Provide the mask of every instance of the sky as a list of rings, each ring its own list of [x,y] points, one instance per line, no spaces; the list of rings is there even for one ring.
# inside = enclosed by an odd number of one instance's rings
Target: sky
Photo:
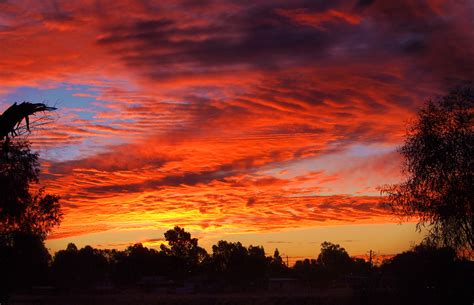
[[[202,0],[160,1],[90,0],[78,1],[2,0],[0,4],[0,112],[16,101],[44,102],[58,108],[49,124],[36,126],[28,137],[41,156],[41,182],[49,192],[59,194],[64,215],[62,224],[48,236],[47,245],[53,252],[63,248],[70,242],[104,248],[123,248],[138,241],[153,248],[162,242],[164,232],[178,224],[196,236],[207,250],[220,239],[264,246],[270,255],[275,247],[292,259],[315,256],[324,240],[342,244],[352,255],[362,255],[371,250],[383,256],[407,250],[422,238],[412,221],[401,225],[385,206],[378,187],[403,180],[402,160],[397,152],[408,126],[425,100],[441,95],[461,81],[474,79],[474,1],[404,0],[314,1],[300,0],[284,1],[276,0],[246,1]]]

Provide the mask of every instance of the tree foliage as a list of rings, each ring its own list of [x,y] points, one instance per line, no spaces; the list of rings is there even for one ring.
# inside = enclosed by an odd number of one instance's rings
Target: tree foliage
[[[450,246],[458,250],[467,248],[474,249],[474,191],[473,175],[474,167],[473,159],[474,153],[474,86],[467,86],[452,91],[447,95],[436,100],[429,100],[425,107],[419,111],[417,120],[408,130],[405,142],[400,151],[404,159],[403,170],[407,177],[401,184],[383,186],[380,191],[388,196],[388,203],[395,214],[405,219],[418,218],[418,229],[425,225],[428,229],[428,234],[427,238],[439,245]]]
[[[471,285],[473,277],[474,266],[471,261],[458,259],[455,252],[452,248],[442,247],[427,243],[421,243],[410,250],[396,255],[384,263],[381,267],[382,274],[390,275],[392,282],[392,287],[400,304],[469,304],[474,296]]]
[[[286,275],[287,275],[287,267],[284,262],[282,258],[278,249],[275,249],[273,256],[270,260],[270,267],[269,265],[270,271],[270,275],[274,277],[282,277]]]
[[[10,293],[15,290],[27,289],[33,285],[44,284],[48,277],[48,266],[51,258],[44,244],[44,240],[52,228],[60,222],[61,216],[58,196],[45,193],[44,189],[37,186],[39,179],[39,169],[38,154],[31,152],[29,141],[18,139],[8,139],[0,142],[0,268],[2,275],[0,282],[0,302],[6,302]]]
[[[350,269],[352,261],[345,249],[338,244],[334,244],[326,241],[321,244],[321,251],[317,258],[317,262],[320,267],[325,271],[330,274],[336,275],[340,275],[348,272]]]
[[[202,248],[198,246],[198,238],[192,238],[190,233],[185,231],[183,227],[175,226],[172,230],[168,230],[164,235],[169,246],[161,244],[161,249],[163,253],[175,259],[175,264],[180,268],[177,268],[177,273],[192,273],[197,267],[207,256],[207,252]]]
[[[53,227],[59,224],[62,216],[60,211],[59,202],[59,198],[57,195],[45,194],[44,188],[35,189],[31,186],[39,183],[39,169],[38,154],[31,151],[29,142],[22,140],[8,141],[0,141],[0,231],[3,237],[15,233],[21,232],[25,234],[31,234],[44,239]]]
[[[210,258],[212,272],[215,278],[227,283],[234,287],[240,287],[255,288],[258,284],[262,282],[266,275],[268,270],[270,259],[266,257],[263,247],[250,245],[248,248],[244,246],[239,242],[231,242],[220,240],[217,244],[212,246],[212,255]]]
[[[59,287],[85,287],[94,285],[97,282],[105,279],[105,275],[107,267],[107,260],[100,250],[87,246],[79,250],[77,248],[74,244],[69,243],[66,250],[58,251],[55,255],[53,263],[51,267],[53,276],[55,280],[55,284]]]

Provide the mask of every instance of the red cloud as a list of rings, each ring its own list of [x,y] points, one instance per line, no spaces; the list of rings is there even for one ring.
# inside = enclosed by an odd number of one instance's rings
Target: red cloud
[[[329,23],[338,22],[343,22],[348,23],[354,25],[361,23],[362,19],[360,16],[353,14],[336,10],[330,10],[322,12],[309,12],[304,9],[298,9],[288,10],[278,9],[277,13],[288,18],[294,22],[299,24],[313,26],[320,29],[325,30],[325,24]]]

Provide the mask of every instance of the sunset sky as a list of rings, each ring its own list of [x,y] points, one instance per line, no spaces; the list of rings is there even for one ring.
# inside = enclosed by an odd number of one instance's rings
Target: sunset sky
[[[371,249],[380,254],[393,254],[407,249],[422,238],[412,223],[401,225],[382,204],[377,186],[402,180],[401,159],[396,150],[402,143],[407,126],[425,100],[443,93],[453,84],[474,78],[474,1],[361,0],[357,1],[324,0],[200,1],[130,1],[106,0],[72,1],[2,1],[0,5],[0,113],[15,101],[43,102],[58,108],[53,122],[35,129],[29,138],[40,154],[42,165],[41,181],[48,192],[60,194],[64,218],[62,224],[48,237],[47,246],[54,252],[72,242],[104,248],[123,248],[137,241],[154,248],[159,245],[166,230],[177,224],[192,232],[207,249],[220,239],[264,246],[269,254],[276,248],[293,259],[303,256],[314,257],[325,240],[341,244],[353,255],[362,255]]]

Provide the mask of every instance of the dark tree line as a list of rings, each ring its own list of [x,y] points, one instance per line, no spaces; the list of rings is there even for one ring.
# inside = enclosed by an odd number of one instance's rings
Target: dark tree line
[[[266,257],[263,247],[253,246],[245,247],[239,242],[220,241],[212,247],[212,253],[208,253],[205,249],[198,246],[198,241],[182,228],[176,227],[164,233],[167,245],[163,244],[158,250],[145,247],[141,244],[137,244],[127,247],[124,251],[95,249],[89,246],[79,249],[73,244],[69,244],[65,250],[58,251],[51,260],[50,269],[50,283],[63,288],[91,288],[105,281],[110,281],[118,288],[135,287],[143,277],[162,276],[176,282],[180,282],[194,278],[209,282],[217,282],[225,284],[223,288],[247,289],[260,287],[269,276],[283,276],[288,270],[280,256]]]
[[[295,265],[290,267],[285,264],[277,248],[272,256],[266,255],[264,248],[260,246],[251,246],[246,247],[239,242],[230,242],[222,240],[212,247],[211,253],[198,246],[198,241],[182,228],[177,227],[164,233],[167,245],[163,244],[159,250],[148,248],[139,243],[128,247],[124,251],[94,249],[89,246],[79,249],[73,244],[69,244],[65,250],[58,251],[51,260],[50,277],[53,284],[64,288],[73,287],[90,288],[101,282],[110,281],[117,287],[128,287],[136,285],[143,277],[162,276],[174,281],[178,282],[196,278],[202,281],[219,283],[221,289],[226,290],[247,291],[265,289],[267,283],[270,278],[292,278],[299,279],[303,282],[326,286],[348,275],[356,275],[367,276],[371,271],[371,265],[363,259],[356,259],[349,256],[345,249],[336,244],[325,242],[321,245],[321,251],[317,259],[297,261]]]
[[[123,250],[96,249],[88,246],[79,249],[72,243],[50,257],[41,243],[34,249],[30,248],[28,256],[17,256],[17,267],[27,260],[31,262],[37,261],[42,268],[28,270],[28,274],[41,280],[34,284],[54,287],[61,293],[93,291],[107,282],[116,291],[133,288],[138,289],[143,279],[148,277],[160,277],[178,285],[190,280],[203,284],[202,292],[252,292],[265,291],[272,279],[292,279],[296,281],[299,288],[308,291],[345,286],[354,288],[356,293],[381,297],[390,296],[396,299],[397,303],[440,304],[455,300],[468,301],[474,296],[469,284],[474,278],[474,267],[472,262],[458,257],[452,248],[441,248],[428,244],[421,244],[406,252],[397,255],[379,265],[374,266],[362,259],[352,257],[339,245],[328,242],[322,243],[319,255],[314,258],[297,261],[293,266],[287,266],[276,248],[274,255],[266,255],[264,248],[260,246],[244,246],[239,242],[219,241],[209,253],[198,245],[198,241],[182,228],[177,227],[164,233],[166,242],[159,250],[145,247],[141,244],[132,245]],[[19,290],[28,291],[31,286],[31,281],[29,285],[17,286]]]

